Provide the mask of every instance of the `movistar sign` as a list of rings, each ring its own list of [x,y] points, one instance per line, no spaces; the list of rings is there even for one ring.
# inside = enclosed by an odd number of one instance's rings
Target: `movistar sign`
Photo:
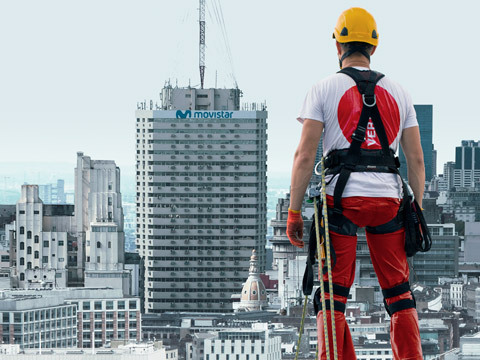
[[[193,114],[193,118],[203,118],[207,119],[209,118],[228,119],[233,117],[233,111],[194,111]],[[190,110],[182,111],[177,109],[176,114],[176,118],[192,118],[192,111]]]
[[[185,109],[187,110],[158,110],[148,111],[144,114],[139,114],[137,116],[170,119],[212,119],[210,120],[219,119],[244,119],[267,118],[267,111],[247,111],[243,110],[239,111],[222,111],[214,110],[208,111],[204,111]],[[141,112],[145,110],[136,110]]]

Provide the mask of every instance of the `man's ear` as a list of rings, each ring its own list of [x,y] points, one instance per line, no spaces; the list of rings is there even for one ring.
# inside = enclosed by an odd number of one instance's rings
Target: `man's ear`
[[[373,46],[373,48],[370,55],[373,55],[375,53],[377,46]]]
[[[342,55],[342,49],[341,45],[337,40],[336,43],[337,53],[339,57]]]

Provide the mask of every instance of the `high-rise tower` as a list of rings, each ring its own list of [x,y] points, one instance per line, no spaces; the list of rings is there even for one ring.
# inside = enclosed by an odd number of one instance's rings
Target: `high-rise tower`
[[[154,110],[152,104],[148,110],[143,103],[136,112],[137,249],[145,261],[145,312],[150,313],[186,310],[204,312],[221,312],[232,311],[230,296],[240,291],[244,280],[248,275],[251,250],[256,249],[260,273],[265,267],[266,217],[266,125],[267,112],[264,105],[254,105],[240,110],[240,89],[211,89],[177,88],[166,86],[162,92],[162,106]]]
[[[129,271],[124,270],[124,247],[123,214],[120,189],[120,170],[112,160],[93,160],[88,156],[84,156],[83,152],[77,152],[77,166],[75,170],[75,209],[76,223],[80,248],[84,251],[85,269],[85,287],[109,286],[122,289],[125,295],[130,293],[130,276]]]
[[[414,105],[418,121],[422,148],[424,157],[425,171],[425,181],[430,182],[434,174],[433,168],[437,166],[433,164],[434,153],[435,151],[433,145],[433,105]],[[399,148],[399,157],[401,166],[400,171],[401,176],[407,181],[407,166],[405,156],[401,148]]]

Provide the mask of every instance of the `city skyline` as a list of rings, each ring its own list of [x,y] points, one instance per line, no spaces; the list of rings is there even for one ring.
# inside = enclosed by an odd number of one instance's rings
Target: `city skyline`
[[[32,11],[24,14],[17,4],[1,5],[5,19],[0,28],[13,35],[6,40],[5,49],[9,55],[0,60],[1,67],[7,70],[0,91],[6,105],[0,109],[7,133],[22,134],[26,145],[11,152],[16,137],[4,137],[0,162],[50,161],[71,162],[71,153],[81,150],[103,159],[115,159],[120,167],[133,165],[134,138],[129,134],[132,127],[132,108],[139,101],[147,100],[159,101],[158,93],[166,81],[183,86],[198,85],[197,55],[198,47],[197,1],[178,3],[144,1],[137,5],[86,2],[76,6],[53,2],[49,6],[32,4]],[[295,119],[304,96],[314,82],[338,70],[331,34],[337,15],[352,4],[346,0],[326,5],[308,1],[295,7],[275,7],[276,17],[269,16],[274,2],[227,4],[223,7],[224,28],[228,34],[231,56],[227,56],[221,25],[216,21],[215,1],[207,2],[207,20],[206,87],[231,87],[237,81],[246,101],[265,99],[271,116],[269,120],[269,172],[288,174],[301,130]],[[406,2],[391,12],[391,5],[376,0],[364,5],[376,16],[380,31],[380,45],[372,61],[373,67],[402,82],[416,104],[433,104],[434,118],[433,142],[438,150],[438,166],[454,158],[450,150],[466,137],[462,133],[475,112],[474,92],[470,85],[477,75],[453,77],[452,84],[463,93],[454,99],[437,85],[436,79],[446,65],[428,60],[446,42],[452,50],[441,53],[446,63],[458,68],[464,64],[463,50],[470,47],[464,34],[469,32],[476,22],[470,19],[479,5],[470,0],[461,7],[436,5],[436,17],[430,16],[433,1],[418,3]],[[108,147],[98,145],[114,129],[119,143]],[[427,40],[426,44],[416,40],[418,34],[433,28],[437,36]],[[148,49],[150,56],[137,56],[136,49]],[[418,26],[404,28],[405,16]],[[406,40],[409,48],[399,52],[398,45]],[[449,28],[442,27],[445,16],[449,16]],[[162,36],[162,28],[169,28],[169,36]],[[90,19],[86,28],[78,19]],[[38,139],[42,139],[42,146],[33,146]],[[249,28],[241,22],[249,18]],[[459,29],[460,36],[453,32],[449,29]],[[23,22],[18,21],[20,14],[25,17]],[[455,119],[455,127],[450,126],[451,119]],[[22,130],[27,124],[29,131]],[[38,55],[33,61],[32,53]]]

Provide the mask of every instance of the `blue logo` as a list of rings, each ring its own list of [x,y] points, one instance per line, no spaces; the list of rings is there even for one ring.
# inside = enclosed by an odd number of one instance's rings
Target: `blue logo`
[[[233,118],[233,111],[194,111],[193,116],[195,118],[202,118],[207,119],[211,118],[226,119]],[[177,110],[176,113],[176,117],[177,119],[181,119],[192,118],[192,111],[190,110],[181,111],[183,110]]]
[[[186,110],[185,112],[180,111],[182,110],[177,110],[176,114],[176,118],[180,118],[184,119],[188,117],[189,118],[191,118],[191,112],[190,110]]]

